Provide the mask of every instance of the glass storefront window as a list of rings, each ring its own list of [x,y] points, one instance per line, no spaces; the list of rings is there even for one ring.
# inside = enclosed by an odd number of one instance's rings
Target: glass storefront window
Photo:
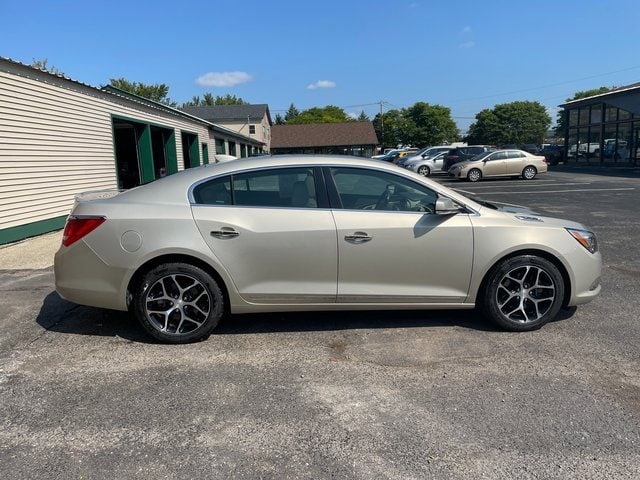
[[[614,121],[618,120],[617,119],[617,108],[613,107],[607,107],[605,111],[605,122]]]
[[[632,135],[632,123],[621,123],[618,127],[618,138],[616,152],[616,161],[625,162],[623,163],[628,163],[631,155]],[[619,112],[622,113],[622,110]]]
[[[578,124],[578,110],[577,108],[575,109],[569,110],[569,126],[577,126]]]
[[[598,124],[602,122],[602,105],[593,105],[591,108],[591,118],[590,123],[593,124]]]
[[[605,130],[603,144],[603,161],[608,162],[613,162],[616,156],[617,138],[617,124],[612,125],[606,125]]]
[[[579,162],[588,161],[589,153],[589,128],[580,128],[578,132],[578,147],[577,158]]]
[[[601,148],[600,142],[601,138],[600,127],[593,127],[590,129],[589,142],[588,155],[588,159],[589,163],[601,163],[601,158],[600,154]]]
[[[567,162],[575,162],[577,156],[578,140],[577,129],[570,129],[569,131],[567,147]]]
[[[619,109],[619,113],[618,120],[626,120],[631,119],[631,113],[628,111],[621,109]]]
[[[581,107],[579,111],[579,125],[588,125],[589,123],[590,115],[590,111],[589,107]]]

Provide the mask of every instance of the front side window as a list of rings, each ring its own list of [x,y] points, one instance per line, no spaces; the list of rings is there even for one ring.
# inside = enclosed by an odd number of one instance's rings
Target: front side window
[[[502,160],[506,159],[507,157],[507,152],[497,152],[493,154],[488,158],[489,161]]]
[[[352,168],[332,168],[331,172],[341,204],[344,209],[424,212],[435,213],[435,204],[438,197],[436,193],[428,188],[403,177],[380,171]]]

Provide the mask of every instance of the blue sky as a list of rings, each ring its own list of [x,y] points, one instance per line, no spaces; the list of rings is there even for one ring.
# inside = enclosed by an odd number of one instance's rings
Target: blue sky
[[[385,109],[406,107],[420,101],[448,106],[463,133],[481,109],[516,100],[537,100],[546,106],[554,119],[557,105],[577,91],[601,86],[624,85],[640,81],[640,57],[636,56],[640,2],[636,0],[501,1],[325,0],[321,2],[278,0],[141,1],[112,2],[1,0],[0,55],[25,63],[44,58],[72,78],[96,86],[107,84],[110,78],[124,77],[133,81],[169,84],[171,98],[179,103],[210,91],[215,95],[233,94],[253,103],[268,103],[274,117],[293,102],[299,110],[317,106],[336,105],[355,115],[363,110],[372,117],[381,109],[376,102],[385,101]]]

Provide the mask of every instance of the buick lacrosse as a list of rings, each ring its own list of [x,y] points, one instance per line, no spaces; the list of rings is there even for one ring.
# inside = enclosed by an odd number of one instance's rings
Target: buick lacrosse
[[[562,307],[587,303],[600,293],[601,260],[595,235],[580,223],[541,216],[525,210],[507,211],[489,203],[472,200],[425,177],[390,164],[351,157],[293,155],[251,158],[193,168],[127,191],[89,192],[78,196],[66,224],[62,244],[55,257],[56,289],[62,297],[78,304],[132,312],[149,334],[166,343],[187,343],[208,337],[225,313],[324,310],[433,309],[478,309],[499,326],[510,331],[535,330],[554,318]]]

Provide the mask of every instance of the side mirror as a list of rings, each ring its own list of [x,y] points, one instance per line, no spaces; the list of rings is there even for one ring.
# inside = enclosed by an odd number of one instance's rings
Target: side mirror
[[[441,197],[436,200],[435,213],[439,215],[453,215],[459,213],[461,210],[459,206],[451,199],[447,197]]]

